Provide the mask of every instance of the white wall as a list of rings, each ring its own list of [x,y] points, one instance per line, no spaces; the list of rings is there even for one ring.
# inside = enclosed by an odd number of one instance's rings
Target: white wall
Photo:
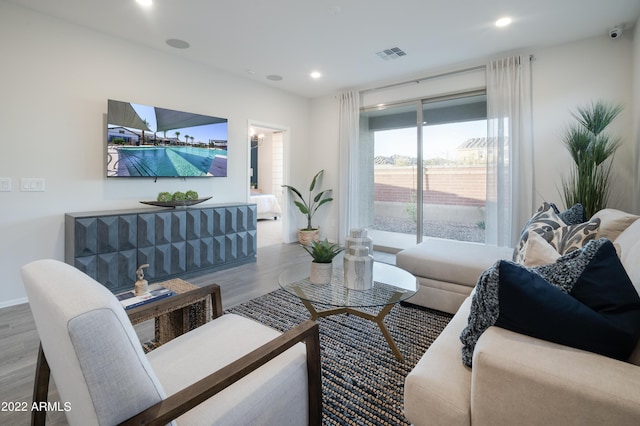
[[[312,100],[310,113],[312,118],[308,150],[303,158],[296,161],[293,157],[291,161],[303,166],[303,171],[306,179],[301,187],[308,188],[312,178],[318,171],[324,169],[321,189],[332,189],[334,201],[321,206],[313,219],[313,226],[320,225],[320,235],[322,239],[327,238],[333,241],[338,241],[339,193],[339,149],[338,138],[339,128],[338,99],[334,96],[321,97]],[[298,221],[299,226],[306,223]]]
[[[624,143],[615,156],[615,187],[611,199],[611,207],[638,212],[640,208],[633,205],[633,194],[639,193],[640,183],[636,183],[636,162],[638,133],[636,115],[640,108],[640,65],[636,65],[635,84],[635,96],[632,90],[633,51],[636,63],[640,63],[640,43],[634,42],[631,32],[626,32],[621,39],[611,40],[607,35],[571,43],[519,52],[524,55],[533,54],[535,58],[532,64],[535,188],[537,201],[549,200],[562,205],[559,193],[561,178],[571,160],[561,141],[562,131],[572,118],[571,111],[594,100],[600,99],[624,105],[624,110],[611,127],[612,133],[623,138]],[[334,188],[338,188],[338,100],[333,96],[313,99],[311,108],[313,120],[311,124],[312,159],[326,169],[326,174]],[[423,93],[433,95],[455,91],[447,79],[443,77],[441,86],[434,85],[437,81],[429,80],[427,85],[414,85],[415,93],[407,93],[407,86],[403,86],[402,90],[406,98],[417,98]],[[337,205],[334,205],[328,215],[318,219],[327,222],[324,226],[329,238],[337,238]],[[476,88],[478,71],[456,76],[456,81],[468,88]],[[392,95],[387,99],[368,93],[365,97],[368,105],[399,99]],[[409,80],[401,77],[398,82]]]
[[[272,183],[273,153],[273,133],[269,131],[270,132],[264,132],[264,137],[262,142],[257,149],[258,151],[258,187],[262,193],[269,194],[273,194],[274,191]]]
[[[0,116],[1,141],[0,176],[13,178],[13,192],[0,192],[0,307],[24,300],[24,292],[19,275],[20,266],[34,259],[49,257],[63,260],[64,238],[63,216],[65,212],[138,208],[138,200],[152,199],[162,190],[194,189],[202,195],[212,195],[215,203],[246,202],[248,183],[248,147],[247,124],[249,118],[268,123],[278,123],[288,127],[288,157],[285,161],[285,183],[305,188],[316,171],[326,169],[323,188],[338,189],[338,100],[332,95],[311,101],[201,66],[165,53],[99,34],[0,1],[0,56],[2,60]],[[638,121],[634,119],[640,107],[640,47],[630,30],[619,40],[612,41],[605,36],[557,46],[523,52],[534,54],[533,77],[536,189],[539,199],[559,200],[557,187],[568,158],[560,143],[561,133],[575,107],[600,97],[625,104],[625,110],[612,129],[626,140],[616,157],[616,207],[637,212],[640,208],[636,171]],[[155,105],[192,112],[227,117],[229,121],[229,178],[179,180],[106,180],[104,168],[104,134],[106,102],[109,98]],[[335,192],[335,202],[321,208],[315,220],[320,226],[323,237],[338,240],[338,196]],[[18,187],[20,177],[41,177],[46,179],[46,193],[19,192]],[[290,239],[295,241],[295,228],[302,224],[301,215],[290,205],[286,207],[290,220]]]
[[[640,17],[634,26],[633,37],[633,46],[632,59],[633,63],[632,70],[632,90],[633,104],[632,117],[638,117],[640,114]],[[636,119],[632,119],[632,140],[635,151],[633,156],[633,160],[635,165],[635,182],[633,194],[634,208],[636,212],[640,212],[640,124],[640,120]]]
[[[13,179],[13,192],[0,192],[0,307],[24,301],[25,295],[18,269],[29,261],[41,258],[64,259],[64,212],[72,212],[144,207],[137,201],[154,199],[158,192],[194,189],[202,196],[213,196],[214,203],[245,202],[248,191],[248,119],[285,124],[297,138],[292,140],[291,155],[301,155],[308,132],[310,100],[213,70],[168,54],[94,32],[0,1],[0,56],[3,62],[0,82],[0,134],[2,150],[0,157],[0,176]],[[105,175],[105,128],[107,102],[109,98],[229,118],[229,174],[228,178],[172,179],[157,180],[137,179],[106,180]],[[19,191],[20,177],[46,178],[46,191],[32,193]],[[306,176],[306,169],[302,165],[291,170],[292,179]]]
[[[574,122],[571,112],[575,112],[576,107],[589,105],[593,101],[600,99],[613,103],[621,103],[625,109],[608,130],[613,135],[620,136],[624,142],[615,155],[614,170],[614,187],[609,206],[628,211],[634,211],[632,192],[635,187],[635,165],[633,159],[636,145],[632,133],[632,124],[634,120],[634,100],[632,90],[632,56],[633,42],[629,31],[621,39],[612,40],[604,36],[536,50],[533,65],[533,109],[535,156],[535,187],[538,201],[555,201],[560,205],[559,191],[561,179],[571,162],[570,156],[562,143],[562,135],[568,124]]]

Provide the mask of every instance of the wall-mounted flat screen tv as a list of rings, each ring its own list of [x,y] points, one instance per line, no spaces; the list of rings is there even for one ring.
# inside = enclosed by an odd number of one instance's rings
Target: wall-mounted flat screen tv
[[[227,151],[228,123],[227,119],[114,100],[108,100],[107,127],[107,177],[198,177],[202,176],[219,177],[227,177]]]

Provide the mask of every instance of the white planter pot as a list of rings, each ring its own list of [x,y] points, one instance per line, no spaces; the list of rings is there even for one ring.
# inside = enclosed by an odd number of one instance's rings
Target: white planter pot
[[[331,282],[332,274],[332,263],[321,263],[311,262],[310,275],[310,281],[315,284],[327,284]]]

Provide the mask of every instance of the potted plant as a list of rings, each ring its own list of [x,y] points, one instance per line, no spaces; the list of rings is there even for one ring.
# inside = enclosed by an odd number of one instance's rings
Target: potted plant
[[[301,246],[312,256],[313,260],[311,263],[310,282],[318,284],[327,284],[331,281],[332,271],[332,262],[335,256],[336,256],[345,249],[344,248],[325,239],[322,241],[311,241],[310,247],[303,245]]]
[[[579,203],[583,205],[587,219],[598,211],[606,207],[609,195],[613,155],[621,143],[621,139],[604,133],[605,128],[618,116],[622,109],[620,105],[610,105],[602,101],[597,101],[586,107],[578,108],[578,113],[573,115],[578,122],[567,129],[563,141],[574,162],[568,178],[562,180],[562,198],[567,208]]]
[[[312,226],[312,219],[318,208],[323,205],[333,200],[331,196],[332,189],[320,191],[314,195],[314,191],[319,180],[323,174],[324,170],[320,170],[312,179],[309,189],[309,194],[306,201],[300,191],[291,185],[281,185],[286,188],[295,196],[294,203],[302,214],[306,216],[307,222],[307,227],[298,230],[298,238],[300,243],[307,246],[313,241],[319,241],[319,228]]]

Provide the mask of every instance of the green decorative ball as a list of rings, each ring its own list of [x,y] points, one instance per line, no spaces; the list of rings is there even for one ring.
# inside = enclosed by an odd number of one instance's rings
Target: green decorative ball
[[[161,192],[158,194],[157,201],[162,202],[167,202],[172,201],[173,197],[171,193],[167,192]]]
[[[173,200],[176,201],[182,201],[186,200],[186,194],[180,191],[176,191],[173,195]]]
[[[185,193],[187,201],[188,200],[197,200],[198,198],[198,194],[197,192],[192,190],[189,190]]]

